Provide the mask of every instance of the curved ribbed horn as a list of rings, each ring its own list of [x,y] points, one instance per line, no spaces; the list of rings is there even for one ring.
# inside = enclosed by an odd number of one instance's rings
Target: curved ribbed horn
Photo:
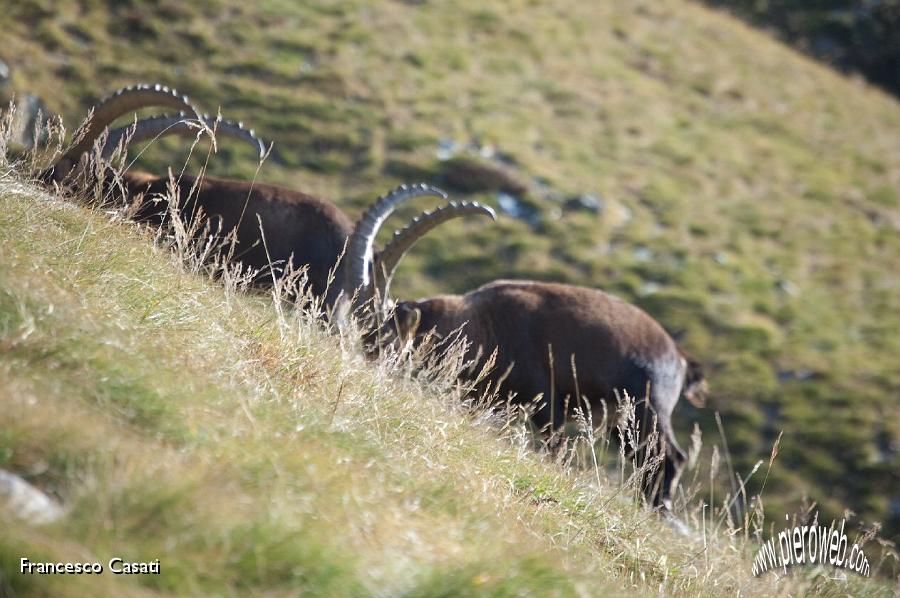
[[[166,115],[149,117],[139,120],[135,123],[114,129],[109,132],[101,154],[104,159],[108,158],[127,135],[133,131],[128,143],[137,143],[171,135],[191,136],[197,133],[200,123],[216,133],[216,138],[220,135],[229,137],[249,143],[258,154],[259,160],[264,157],[266,148],[265,143],[258,137],[252,129],[245,128],[243,123],[220,119],[205,115],[198,121],[196,117],[182,113],[176,116]]]
[[[424,212],[410,221],[406,227],[395,232],[393,238],[380,253],[375,262],[375,278],[378,295],[382,300],[387,298],[389,287],[395,271],[399,263],[412,246],[433,229],[450,220],[471,215],[485,216],[496,222],[496,214],[493,209],[477,202],[450,202],[431,211]]]
[[[370,277],[370,270],[373,258],[373,244],[378,231],[385,219],[402,203],[414,197],[423,196],[433,196],[446,199],[446,193],[440,189],[424,184],[402,185],[377,200],[362,216],[356,225],[349,241],[345,258],[347,261],[344,270],[344,291],[349,297],[359,290],[359,300],[366,301],[374,294]]]
[[[109,124],[124,114],[138,110],[145,107],[156,106],[166,107],[196,114],[199,119],[202,115],[190,102],[187,96],[180,95],[176,90],[158,84],[154,85],[140,84],[120,89],[94,106],[91,116],[76,132],[74,136],[78,140],[54,165],[51,170],[59,166],[66,166],[77,162],[81,155],[90,149],[94,141],[99,137]]]

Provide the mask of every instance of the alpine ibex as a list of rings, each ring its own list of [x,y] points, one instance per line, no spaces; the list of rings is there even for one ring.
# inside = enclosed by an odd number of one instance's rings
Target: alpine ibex
[[[513,394],[517,402],[527,402],[542,394],[543,402],[532,416],[536,427],[559,429],[567,415],[587,399],[595,421],[600,421],[602,401],[614,401],[618,390],[636,399],[636,421],[655,422],[664,448],[662,474],[646,486],[648,496],[655,504],[669,506],[686,458],[673,432],[671,415],[681,395],[698,407],[703,404],[707,386],[699,363],[689,357],[653,318],[635,306],[599,290],[564,284],[523,281],[494,281],[464,295],[450,295],[416,301],[398,301],[386,322],[366,337],[372,350],[394,342],[418,344],[429,335],[439,338],[466,337],[467,345],[466,359],[474,364],[470,371],[479,372],[487,356],[497,349],[495,366],[479,384],[475,391],[496,390],[502,399]],[[381,254],[373,292],[385,299],[389,281],[403,252],[419,237],[425,227],[414,225],[399,234]],[[369,268],[361,263],[355,270],[359,276]]]
[[[296,267],[306,266],[308,286],[314,295],[324,297],[327,306],[333,306],[344,288],[340,283],[346,279],[344,264],[355,258],[351,252],[338,264],[347,242],[370,216],[380,223],[399,203],[416,196],[446,197],[443,191],[426,185],[402,186],[387,196],[388,202],[379,200],[357,225],[333,203],[302,192],[278,186],[206,176],[199,180],[192,175],[182,175],[176,181],[180,217],[189,222],[201,214],[217,222],[222,235],[235,231],[234,259],[247,269],[262,271],[272,268],[277,277],[289,261]],[[151,105],[162,105],[196,115],[193,120],[180,117],[154,117],[140,120],[130,127],[122,127],[109,132],[100,153],[105,158],[125,139],[135,142],[170,134],[193,134],[197,121],[251,144],[263,155],[265,145],[239,124],[215,122],[201,115],[186,98],[163,87],[140,86],[120,90],[94,108],[92,116],[82,129],[78,142],[44,173],[44,180],[63,181],[113,120],[127,112]],[[128,201],[146,197],[136,215],[137,219],[162,224],[171,212],[166,200],[170,195],[170,178],[142,172],[127,172],[121,177]],[[473,214],[495,217],[493,211],[476,203],[446,205],[442,213],[453,218]],[[271,283],[272,274],[258,277],[259,284]],[[333,272],[339,284],[328,285]],[[375,208],[388,209],[384,214]]]

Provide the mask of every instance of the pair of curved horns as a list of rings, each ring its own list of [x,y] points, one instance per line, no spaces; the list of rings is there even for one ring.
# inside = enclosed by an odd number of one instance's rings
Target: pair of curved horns
[[[433,229],[450,220],[471,215],[478,216],[485,216],[496,222],[496,214],[493,209],[478,202],[456,202],[452,201],[431,211],[425,211],[414,218],[401,230],[395,231],[393,238],[379,254],[374,264],[376,290],[379,297],[383,300],[389,296],[389,287],[399,263],[409,250],[423,237]]]
[[[252,129],[247,129],[242,122],[236,122],[204,115],[198,118],[182,112],[174,116],[168,115],[154,116],[141,119],[132,124],[114,129],[110,131],[101,152],[102,157],[107,159],[127,136],[129,143],[138,143],[170,135],[190,136],[196,134],[200,128],[205,128],[215,133],[216,138],[220,135],[233,138],[250,144],[256,152],[260,160],[265,156],[266,146],[263,140],[258,137]]]
[[[459,203],[451,202],[431,212],[424,212],[414,219],[402,230],[396,232],[393,239],[375,262],[374,255],[374,242],[381,225],[398,206],[413,197],[430,196],[446,199],[448,194],[438,188],[423,184],[400,186],[380,198],[362,215],[353,232],[348,243],[343,291],[349,296],[356,296],[358,302],[363,304],[375,298],[384,302],[389,284],[397,265],[408,250],[425,234],[442,223],[465,215],[484,215],[496,220],[496,215],[492,209],[477,203]],[[369,273],[374,270],[374,279]]]
[[[159,84],[153,85],[139,84],[121,88],[94,106],[86,122],[81,125],[74,135],[76,141],[53,166],[67,166],[76,163],[81,155],[90,149],[94,142],[111,123],[122,115],[150,106],[160,106],[195,114],[200,119],[202,115],[186,96],[180,94],[175,90]]]

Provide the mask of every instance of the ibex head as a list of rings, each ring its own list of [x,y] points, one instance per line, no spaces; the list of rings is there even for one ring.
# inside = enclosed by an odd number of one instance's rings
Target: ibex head
[[[400,204],[414,197],[430,195],[441,198],[448,197],[443,190],[424,184],[402,185],[380,198],[360,218],[348,242],[344,275],[343,293],[356,311],[362,310],[381,317],[388,311],[389,301],[388,296],[389,286],[398,265],[408,250],[421,238],[439,225],[452,219],[470,215],[481,215],[496,220],[496,214],[492,209],[476,202],[450,202],[430,212],[424,212],[412,220],[404,229],[397,231],[389,244],[375,256],[374,247],[375,238],[384,221]]]

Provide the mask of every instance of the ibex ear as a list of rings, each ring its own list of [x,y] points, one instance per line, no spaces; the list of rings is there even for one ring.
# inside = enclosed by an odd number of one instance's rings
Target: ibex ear
[[[421,310],[408,303],[400,303],[395,310],[400,336],[406,339],[413,337],[416,333],[421,321]]]
[[[405,315],[404,328],[407,332],[407,334],[411,336],[415,335],[420,324],[421,320],[421,310],[418,308],[414,308]]]

